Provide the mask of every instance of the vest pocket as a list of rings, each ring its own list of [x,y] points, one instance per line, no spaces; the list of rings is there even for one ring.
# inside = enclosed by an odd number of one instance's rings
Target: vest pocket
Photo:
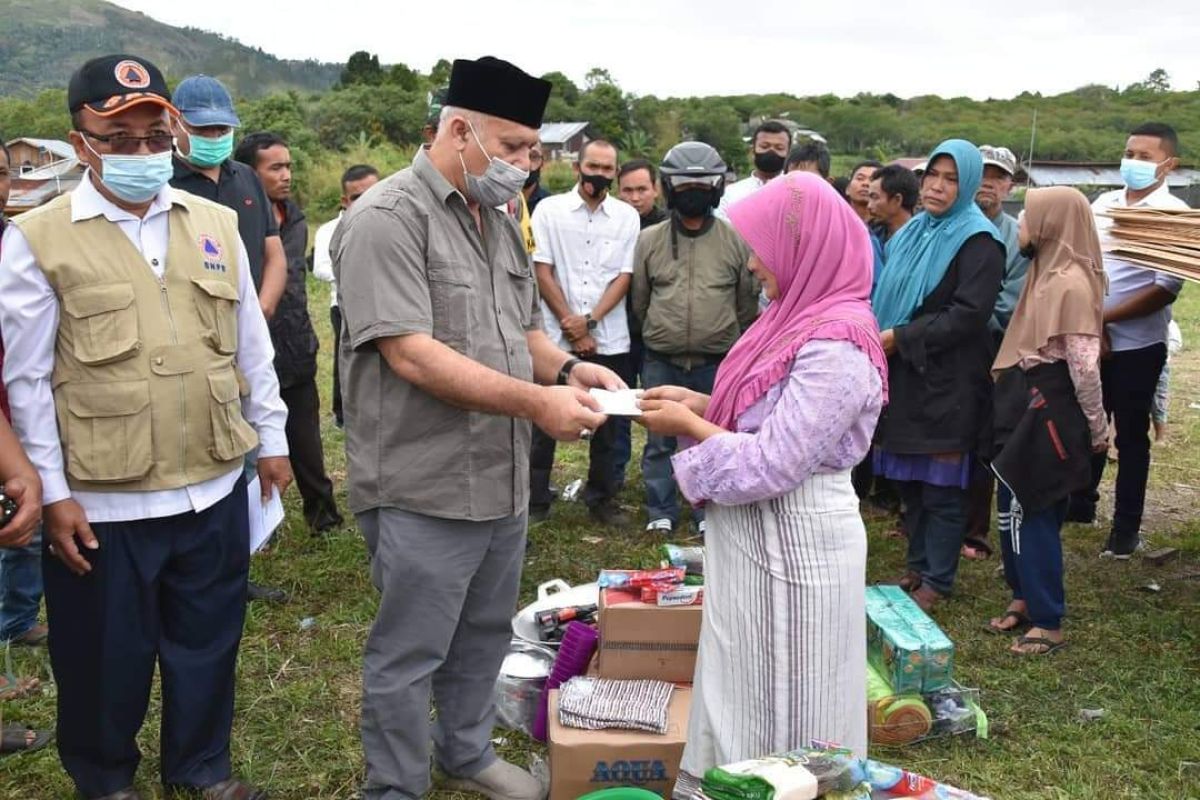
[[[228,461],[239,459],[257,445],[258,437],[252,426],[242,417],[240,392],[237,377],[233,368],[229,367],[208,374],[211,397],[210,410],[213,438],[210,453],[216,461]]]
[[[139,338],[137,310],[134,306],[134,291],[131,282],[77,287],[63,294],[62,306],[72,338],[73,355],[81,362],[88,365],[101,365],[118,361],[133,355],[143,347]]]
[[[135,380],[107,383],[72,383],[67,385],[67,470],[74,479],[91,482],[118,482],[136,480],[148,474],[153,464],[149,381]]]
[[[197,290],[195,297],[196,307],[203,330],[201,337],[206,344],[217,352],[228,355],[237,352],[237,307],[239,300],[237,289],[229,282],[217,279],[192,278]]]

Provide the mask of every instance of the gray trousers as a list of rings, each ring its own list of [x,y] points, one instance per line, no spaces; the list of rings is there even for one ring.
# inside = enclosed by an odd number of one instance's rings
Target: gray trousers
[[[471,777],[497,760],[490,743],[495,718],[494,685],[512,636],[511,618],[516,606],[527,531],[527,514],[486,522],[467,522],[434,518],[390,508],[380,508],[356,515],[371,557],[371,579],[381,594],[380,605],[365,647],[361,730],[366,764],[365,800],[417,800],[430,789],[430,735],[437,765],[454,777]],[[436,706],[436,719],[430,724],[430,697]]]

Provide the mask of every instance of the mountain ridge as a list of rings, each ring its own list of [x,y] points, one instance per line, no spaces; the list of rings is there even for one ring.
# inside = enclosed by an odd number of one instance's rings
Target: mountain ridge
[[[88,58],[115,52],[132,52],[157,64],[171,83],[192,74],[205,73],[220,78],[235,96],[253,98],[281,91],[320,92],[335,85],[344,65],[281,59],[218,33],[169,25],[138,11],[133,11],[102,0],[0,0],[0,95],[29,97],[46,88],[64,88],[72,72]]]

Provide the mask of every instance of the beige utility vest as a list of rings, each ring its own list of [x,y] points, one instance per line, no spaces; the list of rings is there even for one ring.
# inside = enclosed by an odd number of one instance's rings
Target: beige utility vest
[[[72,223],[69,194],[14,219],[60,302],[52,386],[67,477],[72,490],[116,492],[164,490],[184,487],[229,473],[257,443],[257,434],[242,416],[238,376],[234,363],[238,340],[238,234],[235,212],[197,197],[175,191],[176,201],[169,212],[169,238],[163,277],[158,279],[145,259],[117,225],[100,216]]]

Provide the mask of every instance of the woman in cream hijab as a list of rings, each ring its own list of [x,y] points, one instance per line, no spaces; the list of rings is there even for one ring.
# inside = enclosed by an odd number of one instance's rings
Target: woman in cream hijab
[[[1070,493],[1089,485],[1091,454],[1107,448],[1107,420],[1103,409],[1099,366],[1105,281],[1100,246],[1090,206],[1082,194],[1069,187],[1030,190],[1020,222],[1020,245],[1032,258],[1025,284],[992,370],[996,383],[996,456],[991,465],[1000,483],[997,502],[1005,574],[1013,599],[1004,615],[987,623],[994,634],[1020,634],[1011,651],[1023,655],[1045,655],[1066,646],[1060,626],[1066,608],[1060,533]]]

